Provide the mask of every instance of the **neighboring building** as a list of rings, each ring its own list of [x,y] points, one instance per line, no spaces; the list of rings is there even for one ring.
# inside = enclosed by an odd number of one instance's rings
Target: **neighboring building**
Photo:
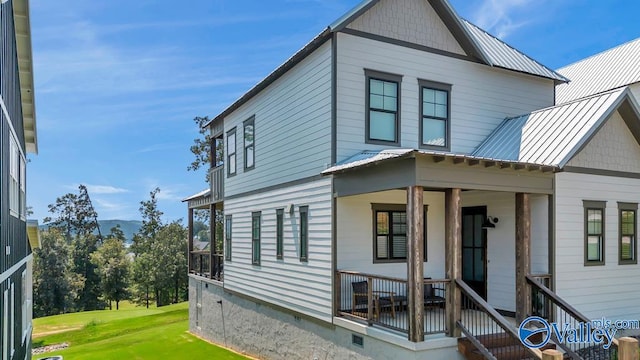
[[[24,359],[31,359],[32,277],[32,249],[39,244],[37,222],[26,222],[26,152],[37,153],[37,145],[33,73],[28,0],[8,0],[0,2],[0,41],[1,45],[0,60],[0,246],[1,251],[0,272],[0,332],[1,336],[0,351],[3,360]]]
[[[343,16],[208,124],[212,139],[211,188],[187,199],[191,222],[194,209],[209,209],[222,223],[223,235],[212,240],[225,246],[210,246],[208,251],[196,250],[190,233],[190,331],[240,351],[270,359],[449,359],[478,356],[474,351],[505,358],[538,357],[539,353],[523,348],[512,323],[533,314],[576,324],[589,318],[640,319],[637,250],[637,213],[640,196],[640,119],[633,91],[625,87],[599,89],[556,106],[555,91],[568,81],[569,73],[552,71],[459,17],[446,0],[368,0]],[[599,344],[556,344],[577,358],[587,358]]]

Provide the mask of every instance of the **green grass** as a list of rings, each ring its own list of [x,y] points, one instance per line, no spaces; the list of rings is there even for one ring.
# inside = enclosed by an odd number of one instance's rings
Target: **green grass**
[[[109,310],[60,315],[34,320],[34,333],[33,346],[36,347],[67,342],[70,346],[66,349],[36,356],[35,360],[52,355],[63,355],[65,360],[84,359],[176,359],[205,358],[227,360],[241,360],[245,357],[200,340],[187,332],[188,322],[188,303],[183,303],[164,307],[148,309],[125,304],[120,310]]]

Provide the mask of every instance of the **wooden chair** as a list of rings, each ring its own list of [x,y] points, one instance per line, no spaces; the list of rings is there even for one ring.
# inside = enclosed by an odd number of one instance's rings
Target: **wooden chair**
[[[363,310],[368,311],[368,298],[369,294],[367,281],[361,281],[357,282],[352,282],[352,314],[365,314],[362,312],[356,312],[359,310]],[[395,294],[394,292],[386,291],[372,291],[374,311],[374,318],[379,318],[381,308],[390,306],[392,318],[396,316],[395,311],[396,303],[394,298]]]
[[[434,288],[432,284],[424,284],[423,294],[424,302],[424,307],[441,307],[445,305],[446,300],[444,295],[445,289],[438,288]],[[429,280],[431,278],[425,278],[425,280]]]

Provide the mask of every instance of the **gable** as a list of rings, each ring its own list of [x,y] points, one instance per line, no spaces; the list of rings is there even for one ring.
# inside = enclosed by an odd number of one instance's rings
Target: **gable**
[[[349,24],[347,28],[420,45],[461,55],[466,54],[451,32],[427,0],[381,0]]]
[[[627,172],[640,173],[640,146],[622,117],[617,110],[611,116],[580,152],[573,157],[567,164],[569,166]]]

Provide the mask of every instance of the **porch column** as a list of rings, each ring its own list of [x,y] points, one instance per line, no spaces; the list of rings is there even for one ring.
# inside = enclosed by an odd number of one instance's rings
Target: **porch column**
[[[191,272],[193,264],[192,254],[193,248],[193,242],[194,238],[193,229],[193,222],[194,212],[193,208],[189,207],[188,210],[188,252],[187,256],[188,260],[188,268],[189,272]]]
[[[408,299],[407,303],[408,311],[409,333],[408,340],[414,342],[420,342],[424,341],[424,300],[423,296],[424,288],[424,277],[423,273],[424,261],[424,221],[423,188],[420,186],[411,186],[407,188],[407,257],[407,291]]]
[[[215,248],[216,244],[215,218],[216,214],[216,204],[210,204],[209,208],[210,214],[210,225],[209,223],[210,231],[210,259],[209,263],[210,267],[210,278],[212,279],[216,278],[215,275],[217,275],[215,271],[220,267],[217,263],[216,252]]]
[[[517,193],[515,206],[516,210],[516,237],[515,241],[516,271],[516,319],[517,323],[521,322],[527,317],[531,307],[531,291],[526,280],[526,275],[530,274],[531,219],[530,200],[529,194],[525,193]]]
[[[461,198],[461,189],[454,188],[445,190],[445,254],[446,278],[451,281],[446,294],[447,335],[451,337],[460,337],[461,333],[456,324],[461,318],[461,293],[454,281],[461,278],[461,221],[462,217]]]

